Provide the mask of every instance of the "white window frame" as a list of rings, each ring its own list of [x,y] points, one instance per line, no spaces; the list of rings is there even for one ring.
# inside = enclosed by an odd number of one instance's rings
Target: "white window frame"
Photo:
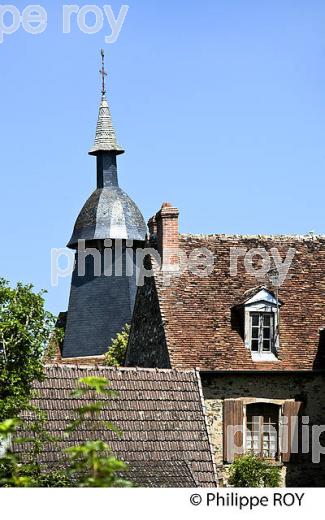
[[[256,312],[252,311],[249,316],[250,323],[249,325],[251,337],[250,346],[252,353],[272,353],[274,348],[275,331],[274,322],[274,312]],[[253,349],[253,342],[256,342],[257,349]],[[254,318],[257,318],[257,324],[254,324]],[[266,341],[267,349],[264,348]],[[268,334],[266,333],[268,328],[269,331]]]
[[[265,289],[258,291],[255,295],[245,302],[244,306],[245,326],[245,346],[251,353],[252,359],[255,361],[276,361],[280,345],[279,334],[277,334],[278,326],[278,310],[280,306],[275,297],[270,292]],[[271,351],[263,351],[262,346],[262,337],[258,338],[260,343],[258,352],[251,350],[252,334],[252,314],[259,314],[261,315],[270,314],[273,322],[273,326],[270,332],[272,341],[271,342]]]
[[[247,420],[248,413],[247,412],[247,407],[252,404],[259,405],[257,404],[266,405],[270,404],[275,405],[278,407],[277,430],[277,453],[275,458],[268,458],[268,460],[272,460],[277,462],[281,462],[282,458],[281,447],[281,443],[282,427],[281,429],[282,421],[282,401],[275,400],[261,399],[246,400],[248,401],[244,405],[243,430],[244,430],[243,441],[243,450],[245,454],[249,453],[249,450],[247,450],[247,441],[248,443],[247,435],[248,431]]]

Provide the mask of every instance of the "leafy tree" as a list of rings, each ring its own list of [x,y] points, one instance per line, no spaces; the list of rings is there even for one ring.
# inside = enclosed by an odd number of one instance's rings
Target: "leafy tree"
[[[1,447],[0,468],[0,487],[29,487],[31,484],[31,478],[23,473],[15,455],[11,451],[9,447],[10,446],[11,436],[15,434],[17,427],[21,422],[17,419],[8,419],[0,423],[0,443]]]
[[[280,483],[280,468],[260,458],[250,455],[245,455],[240,457],[236,458],[230,469],[230,474],[229,483],[235,487],[278,487]]]
[[[52,335],[48,343],[44,352],[43,361],[45,363],[51,363],[55,359],[63,344],[65,333],[64,328],[59,326],[56,324]]]
[[[109,366],[114,366],[118,367],[124,365],[125,359],[128,342],[130,330],[130,325],[126,324],[123,328],[121,332],[116,335],[115,339],[113,339],[108,351],[105,357],[105,364]]]
[[[32,285],[17,284],[16,288],[11,288],[6,280],[0,278],[0,421],[17,416],[29,403],[33,380],[42,380],[43,374],[42,358],[46,346],[53,331],[54,323],[54,317],[44,309],[44,292],[34,293]]]
[[[41,414],[37,414],[37,418],[31,429],[34,432],[40,433],[40,437],[24,438],[19,438],[17,429],[23,425],[23,421],[19,419],[9,419],[0,423],[0,446],[2,446],[2,450],[0,450],[0,487],[65,487],[75,485],[64,469],[56,468],[51,470],[43,471],[34,456],[40,453],[42,444],[45,440],[49,440],[50,435],[44,435],[43,426],[43,419]],[[12,445],[15,443],[31,443],[32,448],[30,452],[24,454],[26,457],[12,451]]]

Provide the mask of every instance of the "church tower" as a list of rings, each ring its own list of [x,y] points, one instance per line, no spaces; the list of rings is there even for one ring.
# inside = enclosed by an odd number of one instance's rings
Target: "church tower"
[[[136,249],[144,246],[147,231],[145,222],[141,213],[137,206],[119,186],[117,170],[117,156],[124,153],[123,149],[118,145],[106,96],[104,53],[102,50],[102,95],[94,144],[89,153],[97,158],[97,187],[83,207],[76,221],[68,247],[75,250],[75,264],[72,277],[69,304],[62,353],[63,358],[92,356],[104,354],[112,339],[126,323],[130,323],[136,294]]]

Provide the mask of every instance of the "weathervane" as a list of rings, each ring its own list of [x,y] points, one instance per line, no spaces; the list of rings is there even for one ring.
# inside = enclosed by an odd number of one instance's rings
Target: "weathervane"
[[[102,95],[105,95],[106,93],[105,77],[107,77],[107,73],[105,70],[105,61],[104,63],[105,56],[103,48],[101,51],[102,63],[102,67],[100,71],[99,71],[102,77]]]

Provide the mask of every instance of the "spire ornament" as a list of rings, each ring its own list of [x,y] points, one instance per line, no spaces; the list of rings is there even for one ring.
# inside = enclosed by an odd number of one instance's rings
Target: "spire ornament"
[[[105,58],[104,51],[101,50],[102,67],[100,71],[102,78],[102,96],[99,111],[94,145],[89,152],[90,155],[97,155],[101,152],[113,152],[117,155],[124,153],[124,150],[118,145],[115,132],[112,121],[109,106],[106,97],[106,89],[105,78],[107,77],[107,73],[105,70]]]
[[[102,95],[105,96],[106,94],[106,90],[105,79],[108,75],[106,71],[105,70],[105,54],[103,48],[101,51],[102,63],[102,67],[100,71],[98,72],[101,74],[102,78]]]

